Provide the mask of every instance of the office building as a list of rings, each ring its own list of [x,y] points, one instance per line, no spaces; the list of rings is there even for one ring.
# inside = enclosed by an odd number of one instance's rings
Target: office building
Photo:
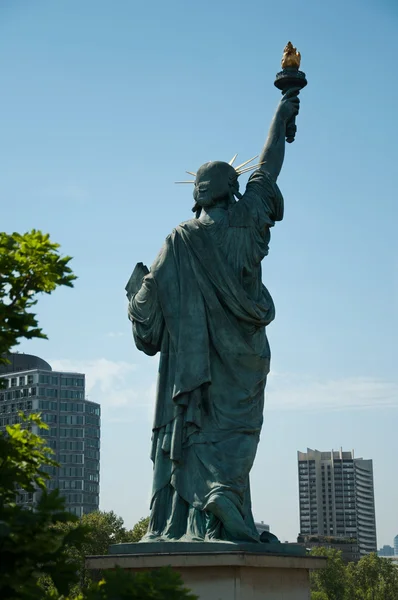
[[[394,549],[392,546],[388,545],[384,545],[378,552],[378,556],[383,557],[389,557],[394,556]]]
[[[59,372],[53,371],[50,365],[40,357],[24,354],[15,353],[9,355],[10,365],[0,365],[0,378],[5,380],[5,388],[0,390],[0,431],[4,431],[5,427],[19,422],[18,412],[22,411],[27,414],[40,412],[42,420],[49,426],[47,431],[33,425],[34,432],[45,438],[48,446],[53,449],[55,459],[61,467],[43,467],[51,477],[46,486],[51,490],[58,488],[65,499],[67,510],[78,516],[99,509],[100,423],[100,405],[85,398],[85,375],[81,373]],[[39,493],[31,494],[21,493],[17,499],[21,504],[34,505]]]
[[[365,460],[361,458],[354,458],[354,452],[333,451],[323,452],[307,449],[307,452],[298,452],[299,497],[300,509],[300,534],[340,537],[357,540],[360,556],[377,551],[373,474],[373,467],[372,460]]]
[[[396,535],[394,539],[394,555],[397,556],[398,556],[398,535]]]

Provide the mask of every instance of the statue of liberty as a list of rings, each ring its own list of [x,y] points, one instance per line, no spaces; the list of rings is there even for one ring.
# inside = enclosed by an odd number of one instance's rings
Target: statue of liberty
[[[168,237],[149,271],[139,262],[127,286],[129,301],[128,311],[137,348],[150,356],[160,353],[160,358],[151,453],[154,468],[149,529],[143,541],[213,541],[260,542],[252,515],[249,476],[255,457],[263,421],[264,393],[270,366],[270,351],[265,328],[276,316],[273,301],[262,281],[261,261],[268,253],[271,227],[283,218],[283,199],[276,182],[283,164],[287,127],[299,112],[298,89],[290,89],[283,95],[271,124],[268,137],[256,165],[248,166],[255,158],[234,167],[235,156],[230,163],[218,161],[203,164],[193,176],[194,218],[177,226]],[[239,191],[239,175],[252,171],[243,196]]]

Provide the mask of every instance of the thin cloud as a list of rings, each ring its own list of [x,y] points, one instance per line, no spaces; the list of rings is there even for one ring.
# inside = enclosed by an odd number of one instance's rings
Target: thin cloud
[[[89,399],[100,403],[103,408],[111,408],[136,405],[137,397],[136,387],[133,375],[137,370],[137,366],[124,361],[113,361],[103,358],[93,360],[79,361],[64,359],[52,360],[51,363],[54,370],[85,373],[86,377],[86,393]]]
[[[267,388],[267,409],[272,410],[297,410],[324,411],[361,410],[379,408],[398,408],[398,382],[368,377],[358,377],[324,380],[313,380],[295,375],[278,373],[271,376]]]
[[[289,410],[311,411],[316,412],[398,408],[398,382],[368,377],[356,377],[324,380],[291,373],[271,372],[266,389],[266,410],[284,411]],[[66,360],[50,360],[54,370],[86,373],[86,391],[88,398],[101,404],[104,416],[108,415],[109,419],[134,419],[138,409],[145,411],[148,421],[152,422],[156,396],[156,381],[143,383],[140,375],[137,371],[137,365],[122,361],[113,361],[103,358],[84,361]]]

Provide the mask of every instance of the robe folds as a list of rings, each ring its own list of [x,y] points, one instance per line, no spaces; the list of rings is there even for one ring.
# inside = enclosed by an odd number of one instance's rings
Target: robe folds
[[[242,199],[228,208],[210,208],[198,218],[182,223],[169,236],[138,291],[129,302],[129,315],[137,348],[150,355],[160,352],[160,358],[152,444],[154,471],[150,525],[146,539],[259,541],[251,510],[249,475],[255,457],[263,420],[264,392],[270,364],[270,352],[265,328],[274,319],[275,311],[271,296],[262,283],[261,261],[267,255],[271,227],[283,217],[283,198],[277,186],[263,170],[257,170],[251,176]]]

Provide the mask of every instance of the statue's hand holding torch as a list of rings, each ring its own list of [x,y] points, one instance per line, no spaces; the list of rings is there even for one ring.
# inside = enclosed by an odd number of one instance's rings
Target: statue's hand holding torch
[[[294,141],[297,128],[295,123],[295,119],[299,109],[299,102],[298,95],[301,89],[307,85],[306,74],[299,70],[301,55],[294,46],[290,42],[285,46],[282,62],[282,71],[277,74],[274,84],[281,91],[284,96],[281,102],[280,109],[282,118],[286,118],[286,140],[289,144]],[[289,110],[292,114],[288,114]]]

